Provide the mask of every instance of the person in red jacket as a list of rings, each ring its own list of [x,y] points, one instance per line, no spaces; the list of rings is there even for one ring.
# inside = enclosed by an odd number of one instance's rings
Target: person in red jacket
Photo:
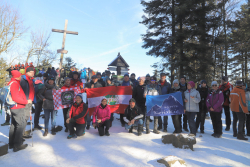
[[[68,132],[68,127],[66,122],[67,118],[67,115],[69,108],[63,108],[64,123],[65,128],[65,132]],[[66,77],[64,79],[64,83],[65,83],[63,87],[60,88],[62,89],[67,89],[74,88],[74,87],[70,85],[70,78]]]
[[[21,75],[20,71],[14,70],[12,71],[11,72],[12,78],[8,85],[10,85],[10,89],[12,100],[16,102],[16,105],[10,107],[11,115],[11,125],[9,133],[9,149],[13,149],[14,152],[25,149],[28,145],[27,144],[23,144],[22,141],[23,132],[26,124],[25,121],[25,113],[24,109],[27,103],[28,104],[32,104],[32,100],[29,99],[27,100],[23,90],[22,89],[20,85]]]
[[[111,115],[110,108],[107,104],[107,99],[104,99],[100,102],[102,103],[98,106],[96,108],[93,114],[93,127],[95,127],[97,126],[99,133],[100,136],[104,136],[104,133],[106,136],[110,136],[109,131],[110,123],[110,119]],[[105,133],[104,131],[104,127],[106,127],[105,129]],[[96,118],[97,116],[97,120]]]
[[[80,93],[76,95],[75,102],[72,106],[67,115],[68,115],[68,119],[66,121],[67,124],[69,129],[70,133],[67,138],[69,139],[74,138],[75,138],[78,136],[83,136],[85,133],[85,128],[86,124],[85,119],[88,113],[88,105],[83,102],[82,97],[82,93],[81,95]],[[73,129],[76,128],[76,131]]]
[[[76,71],[74,71],[73,74],[73,78],[71,80],[70,85],[74,87],[77,87],[82,89],[83,88],[83,84],[79,78],[79,73]]]

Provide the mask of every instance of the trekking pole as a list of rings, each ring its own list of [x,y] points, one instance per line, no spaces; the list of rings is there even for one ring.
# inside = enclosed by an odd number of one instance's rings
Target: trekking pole
[[[33,137],[32,124],[32,105],[31,108],[30,117],[31,127],[31,131],[30,135],[32,136],[32,148],[33,146]]]

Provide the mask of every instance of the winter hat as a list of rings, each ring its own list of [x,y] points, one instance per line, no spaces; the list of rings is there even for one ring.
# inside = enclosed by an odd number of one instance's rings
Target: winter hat
[[[71,79],[69,77],[65,77],[64,80],[65,83],[67,79]]]
[[[222,79],[223,80],[226,82],[228,82],[228,77],[227,76],[223,76]]]
[[[78,73],[79,72],[75,71],[72,73],[73,75],[76,74],[78,75]]]
[[[237,81],[236,82],[236,86],[243,86],[243,82],[239,80]]]
[[[101,73],[99,72],[97,72],[96,75],[100,75],[101,77]]]
[[[29,67],[26,69],[26,73],[32,71],[34,71],[33,67]]]
[[[153,76],[152,75],[151,80],[155,80],[156,82],[156,78],[157,77]]]
[[[132,98],[128,101],[131,102],[135,102],[136,104],[136,100],[133,98]]]
[[[38,77],[42,77],[42,74],[40,73],[36,76]]]
[[[188,84],[190,84],[190,85],[193,89],[195,87],[195,83],[193,81],[189,81]]]
[[[52,76],[51,75],[48,79],[48,81],[51,80],[55,81],[55,78]]]
[[[98,76],[94,75],[90,78],[92,79],[96,79],[97,77]]]
[[[179,85],[179,80],[177,79],[176,78],[173,82],[173,84],[178,83]]]
[[[44,83],[40,80],[36,80],[35,82],[36,86],[38,84],[42,84]]]
[[[146,77],[150,77],[149,73],[148,75],[147,73]]]
[[[79,93],[75,96],[77,97],[78,95],[82,100],[82,95],[83,94]]]
[[[160,76],[166,76],[166,74],[165,73],[161,73]]]
[[[44,77],[48,77],[48,73],[44,73],[43,76]]]
[[[131,76],[134,75],[135,77],[135,73],[132,73]]]
[[[217,81],[212,81],[211,86],[216,85],[218,85]]]
[[[15,78],[19,78],[22,74],[17,70],[12,70],[11,73],[12,77]]]
[[[207,83],[204,79],[203,81],[202,79],[201,84],[203,83],[207,84]]]
[[[127,76],[129,77],[129,74],[124,74],[124,77]]]

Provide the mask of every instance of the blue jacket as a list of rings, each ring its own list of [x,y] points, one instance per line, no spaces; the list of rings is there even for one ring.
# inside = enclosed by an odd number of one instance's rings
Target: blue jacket
[[[86,71],[82,71],[81,76],[80,74],[80,79],[87,79],[87,72]]]
[[[135,87],[140,84],[139,83],[136,79],[131,80],[133,79],[130,79],[133,84],[133,87]]]
[[[163,86],[161,86],[161,82],[159,81],[158,83],[161,88],[161,91],[162,95],[167,94],[169,94],[171,90],[171,87],[170,82],[169,84],[166,80]]]
[[[26,75],[22,75],[21,82],[20,80],[20,85],[22,88],[26,96],[27,101],[29,98],[29,84],[27,80]],[[35,93],[34,94],[34,98],[33,102],[36,103],[36,93]],[[35,82],[35,81],[33,78],[33,84],[35,89]],[[35,91],[34,89],[34,93]]]

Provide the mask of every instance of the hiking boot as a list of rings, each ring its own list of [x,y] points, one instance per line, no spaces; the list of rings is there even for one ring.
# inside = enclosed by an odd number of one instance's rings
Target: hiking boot
[[[68,127],[66,127],[65,130],[65,132],[68,132]]]
[[[184,129],[184,131],[188,132],[190,131],[186,128],[182,128]]]
[[[212,134],[211,135],[211,136],[215,136],[215,133],[214,133]]]
[[[163,127],[159,125],[157,129],[157,130],[161,130],[162,128]]]
[[[234,132],[233,137],[237,137],[237,133],[235,133]]]
[[[164,127],[163,132],[167,132],[167,128],[165,128]]]
[[[125,124],[122,123],[121,126],[124,127],[125,127]]]
[[[42,130],[43,128],[42,127],[38,125],[39,126],[35,126],[34,129],[35,130]]]
[[[150,130],[146,129],[146,134],[150,134]]]
[[[106,136],[110,136],[109,130],[108,132],[106,129],[105,134]]]
[[[13,149],[14,147],[14,146],[9,144],[9,149]]]
[[[249,139],[247,138],[246,138],[242,135],[238,135],[237,138],[239,140],[243,140],[247,141]]]
[[[87,125],[86,129],[89,130],[90,129],[90,125]]]
[[[129,133],[132,133],[133,132],[133,128],[132,126],[129,130]]]
[[[247,133],[247,136],[250,136],[250,133]]]
[[[223,136],[221,134],[217,134],[213,137],[217,138],[221,138]]]
[[[28,144],[24,144],[18,147],[14,147],[13,150],[15,152],[22,150],[27,148]]]
[[[226,131],[230,131],[230,127],[227,126],[225,130]]]
[[[23,138],[29,139],[33,137],[30,135],[23,135]]]
[[[0,125],[3,126],[7,126],[11,124],[7,122],[6,122]]]
[[[153,133],[158,134],[159,134],[161,133],[157,130],[153,130]]]
[[[200,130],[200,133],[204,134],[204,130]]]
[[[64,128],[62,126],[58,126],[56,127],[55,128],[55,132],[58,132],[62,130]]]
[[[52,135],[56,135],[56,128],[52,128],[51,133]]]
[[[44,137],[48,135],[48,129],[45,129],[45,131],[43,135]]]
[[[143,125],[138,125],[138,136],[141,136],[142,135]]]
[[[76,138],[78,137],[74,134],[73,135],[69,135],[68,134],[67,139]]]

